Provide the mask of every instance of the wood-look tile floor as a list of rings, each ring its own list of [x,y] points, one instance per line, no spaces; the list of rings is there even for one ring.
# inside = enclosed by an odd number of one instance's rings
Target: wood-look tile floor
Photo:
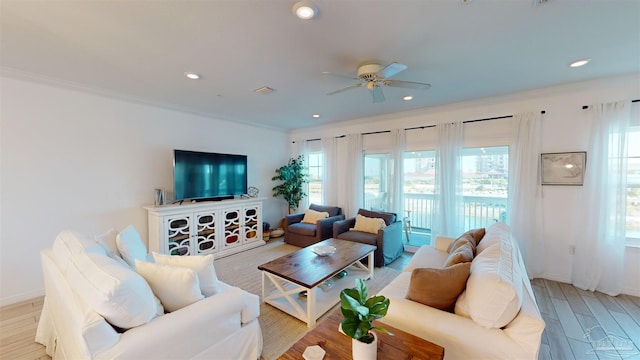
[[[532,285],[541,312],[546,324],[539,355],[540,360],[591,359],[633,359],[640,360],[640,298],[627,295],[612,297],[596,292],[594,293],[578,289],[571,285],[544,279],[534,279]],[[0,308],[0,359],[51,359],[45,354],[44,347],[34,342],[35,333],[43,302],[43,297]],[[413,254],[406,253],[388,266],[400,270],[404,268]]]

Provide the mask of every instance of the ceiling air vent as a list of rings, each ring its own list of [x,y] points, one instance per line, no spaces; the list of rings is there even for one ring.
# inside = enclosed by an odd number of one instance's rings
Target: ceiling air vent
[[[275,90],[267,86],[264,86],[254,90],[255,93],[260,94],[262,95],[267,94],[274,91]]]

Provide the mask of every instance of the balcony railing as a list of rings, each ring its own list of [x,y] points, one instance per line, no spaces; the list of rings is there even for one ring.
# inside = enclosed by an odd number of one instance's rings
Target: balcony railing
[[[483,196],[463,196],[464,208],[464,229],[470,229],[487,227],[494,222],[505,220],[506,213],[507,197]],[[423,232],[430,233],[432,225],[432,218],[434,203],[434,194],[426,194],[404,193],[404,206],[405,214],[398,214],[401,219],[408,217],[412,228]],[[365,207],[368,209],[380,209],[385,207],[378,198],[365,200]]]

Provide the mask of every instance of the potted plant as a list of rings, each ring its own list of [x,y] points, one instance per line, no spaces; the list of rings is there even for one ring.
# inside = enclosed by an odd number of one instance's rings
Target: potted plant
[[[275,170],[276,175],[272,177],[272,181],[282,181],[282,183],[274,187],[273,188],[273,197],[282,196],[288,202],[289,215],[290,214],[297,209],[301,200],[307,195],[304,190],[304,186],[308,181],[308,175],[305,171],[304,164],[304,157],[301,155],[296,158],[291,158],[287,164]]]
[[[385,328],[377,326],[373,326],[372,322],[377,319],[384,317],[387,313],[390,301],[385,296],[375,296],[368,298],[368,290],[363,280],[358,278],[356,281],[356,287],[348,289],[342,290],[340,294],[340,301],[341,311],[344,317],[341,323],[341,328],[344,333],[352,338],[352,355],[354,359],[375,359],[377,352],[377,335],[371,330],[377,330],[392,335]]]

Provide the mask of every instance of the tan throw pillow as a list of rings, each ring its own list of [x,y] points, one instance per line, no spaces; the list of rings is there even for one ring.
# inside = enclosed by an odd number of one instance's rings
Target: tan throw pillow
[[[454,265],[450,267],[441,269],[421,268],[417,268],[412,271],[409,288],[406,297],[407,299],[421,303],[425,305],[449,312],[453,312],[456,301],[458,297],[466,287],[466,282],[469,276],[471,264],[467,262]]]
[[[459,263],[470,262],[474,259],[474,255],[472,243],[467,241],[461,245],[451,252],[447,258],[443,267],[448,267]]]
[[[480,241],[485,235],[485,231],[484,227],[479,229],[475,229],[467,231],[455,240],[449,244],[447,251],[450,254],[455,248],[455,247],[460,245],[457,241],[471,241],[475,252],[475,248]]]
[[[304,216],[302,220],[303,223],[316,224],[318,220],[320,220],[329,217],[329,213],[327,212],[319,212],[314,210],[308,209],[307,209]]]
[[[485,232],[485,228],[478,228],[480,229],[476,229],[468,231],[467,234],[469,234],[474,238],[475,242],[475,246],[477,246],[485,235],[486,231]]]
[[[381,229],[387,226],[383,218],[369,218],[359,214],[356,216],[355,227],[349,230],[353,230],[360,231],[375,234]]]

